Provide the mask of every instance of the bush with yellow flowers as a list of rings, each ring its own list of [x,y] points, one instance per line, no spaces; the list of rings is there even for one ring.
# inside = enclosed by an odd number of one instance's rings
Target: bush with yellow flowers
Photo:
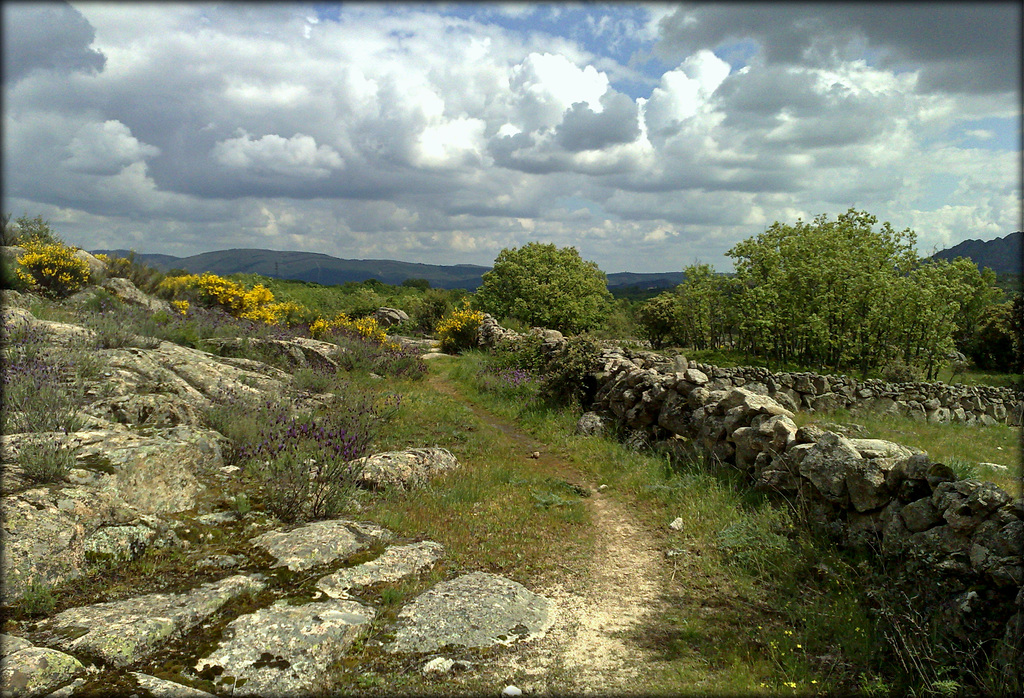
[[[321,317],[317,318],[310,326],[310,333],[313,338],[322,339],[340,331],[355,335],[361,338],[375,342],[388,349],[398,350],[400,347],[389,339],[385,331],[380,327],[375,318],[371,317],[366,317],[353,320],[345,313],[340,313],[330,320]]]
[[[470,309],[468,299],[463,301],[463,307],[444,316],[437,324],[435,328],[435,334],[440,343],[442,351],[449,353],[458,353],[463,350],[476,347],[479,327],[484,317],[484,312]]]
[[[308,311],[297,303],[291,302],[276,302],[272,292],[260,283],[250,289],[241,284],[208,272],[199,275],[193,274],[164,278],[158,287],[162,294],[173,298],[185,296],[183,300],[188,301],[188,297],[204,305],[222,308],[234,317],[269,324],[293,324],[301,321]]]
[[[76,250],[61,243],[48,243],[33,239],[23,245],[26,251],[18,261],[18,266],[15,273],[19,280],[27,286],[36,288],[48,297],[59,298],[65,297],[79,290],[88,283],[90,274],[88,262],[76,256]]]

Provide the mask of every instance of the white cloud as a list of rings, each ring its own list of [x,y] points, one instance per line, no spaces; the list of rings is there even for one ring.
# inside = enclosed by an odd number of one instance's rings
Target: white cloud
[[[662,75],[660,85],[653,90],[644,110],[646,125],[649,133],[659,134],[678,129],[681,123],[708,109],[708,102],[715,91],[729,75],[730,65],[707,50],[703,50],[684,60],[678,68]]]
[[[412,258],[417,261],[489,263],[502,247],[538,239],[575,245],[609,271],[677,269],[697,256],[719,264],[722,251],[774,221],[841,212],[853,204],[899,226],[917,226],[922,243],[1006,234],[1019,226],[1019,147],[998,148],[1019,141],[1020,102],[983,76],[973,88],[942,89],[940,84],[993,52],[982,45],[991,32],[978,24],[962,64],[954,53],[911,59],[934,45],[888,31],[877,12],[821,9],[829,34],[787,50],[791,20],[807,11],[699,6],[680,12],[668,5],[558,7],[559,18],[538,5],[516,5],[517,19],[495,7],[347,4],[334,8],[284,4],[80,4],[53,15],[54,30],[71,52],[57,60],[21,39],[17,55],[4,57],[18,77],[4,83],[4,204],[59,213],[76,244],[146,233],[137,249],[175,253],[259,244],[279,249],[314,249],[341,256]],[[867,44],[893,48],[895,58],[858,52],[833,19],[842,16],[864,29]],[[23,11],[21,29],[35,17],[12,2],[3,16]],[[659,36],[670,66],[651,59]],[[920,35],[901,13],[893,23]],[[971,10],[948,14],[971,20]]]
[[[519,65],[512,68],[509,80],[509,86],[518,104],[520,122],[525,130],[556,126],[562,115],[573,103],[584,102],[593,111],[598,112],[602,110],[600,99],[608,89],[609,81],[606,75],[589,65],[581,69],[563,55],[530,53]]]
[[[254,140],[250,134],[244,132],[239,136],[219,142],[214,147],[214,157],[218,163],[232,169],[247,170],[255,174],[279,174],[293,177],[317,179],[328,176],[332,170],[344,168],[344,162],[337,152],[325,145],[318,146],[314,138],[303,134],[297,134],[289,138],[284,138],[276,134],[269,134]]]
[[[154,157],[160,154],[160,148],[141,143],[131,134],[131,130],[121,122],[114,120],[109,120],[102,123],[92,123],[82,126],[71,140],[67,148],[69,155],[63,162],[66,167],[75,172],[98,175],[113,175],[118,173],[124,168],[148,157]]]
[[[422,167],[437,168],[447,168],[480,162],[484,143],[485,122],[480,119],[459,118],[439,124],[426,127],[420,135],[418,144],[419,148],[416,164]]]

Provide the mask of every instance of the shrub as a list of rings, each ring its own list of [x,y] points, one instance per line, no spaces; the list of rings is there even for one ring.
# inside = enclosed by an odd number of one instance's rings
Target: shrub
[[[56,352],[47,346],[44,337],[37,331],[30,329],[6,333],[3,345],[2,381],[3,409],[0,413],[0,425],[3,433],[76,431],[82,423],[77,411],[83,400],[82,379],[85,374],[92,372],[91,355],[67,349]]]
[[[346,313],[338,313],[332,321],[319,317],[310,326],[309,331],[311,336],[318,339],[328,339],[333,335],[346,335],[359,337],[389,348],[397,349],[398,345],[390,342],[386,333],[371,316],[352,320]]]
[[[106,276],[125,278],[129,280],[138,288],[148,293],[154,293],[165,276],[163,273],[156,269],[147,265],[136,258],[136,254],[133,249],[126,257],[113,257],[103,254],[94,255],[106,264]]]
[[[347,386],[336,389],[336,399],[324,409],[303,414],[292,397],[269,398],[256,406],[237,395],[229,394],[210,415],[213,422],[235,445],[237,459],[263,484],[266,507],[284,521],[292,522],[330,517],[339,511],[356,475],[349,462],[366,454],[379,426],[390,416],[389,404],[377,405],[372,397]]]
[[[48,441],[26,443],[22,444],[18,456],[18,464],[24,474],[32,480],[38,483],[53,483],[63,481],[75,465],[75,455],[73,450],[53,441]]]
[[[426,362],[413,351],[404,349],[393,343],[380,344],[352,332],[340,331],[331,336],[331,341],[339,346],[339,350],[335,356],[338,366],[345,371],[371,372],[383,376],[401,377],[416,380],[425,376],[427,372]]]
[[[489,363],[497,370],[504,368],[523,369],[535,375],[539,374],[544,368],[547,362],[542,350],[543,339],[541,335],[534,333],[523,334],[512,340],[505,340],[495,346],[491,353]]]
[[[677,295],[671,292],[664,292],[646,301],[636,310],[636,319],[644,337],[650,340],[654,348],[660,348],[672,343],[679,344],[680,315]]]
[[[47,616],[53,613],[57,605],[57,598],[50,585],[38,579],[34,576],[29,583],[18,604],[20,615],[24,617],[40,617]]]
[[[64,241],[54,233],[49,223],[40,215],[30,219],[26,214],[18,218],[14,223],[10,222],[11,213],[3,216],[2,240],[0,244],[7,246],[23,246],[30,243],[47,244],[58,244],[63,245]]]
[[[258,283],[251,288],[225,278],[206,272],[200,275],[190,274],[164,277],[155,288],[161,296],[185,302],[196,301],[205,305],[222,309],[234,317],[267,325],[296,323],[302,321],[307,313],[306,309],[294,302],[276,302],[273,294],[266,286]]]
[[[469,309],[468,299],[463,303],[463,307],[448,314],[435,326],[435,333],[440,342],[442,351],[449,353],[459,353],[464,350],[477,346],[479,328],[484,316],[481,311]]]
[[[586,402],[596,387],[596,381],[591,374],[597,370],[600,350],[595,340],[587,335],[580,335],[568,339],[561,349],[553,355],[543,370],[542,376],[541,391],[549,402],[560,404],[580,405]]]
[[[921,380],[923,376],[922,371],[917,367],[907,363],[899,359],[892,359],[882,367],[881,372],[883,379],[889,382],[897,383],[916,382]]]
[[[411,313],[411,320],[416,330],[422,333],[428,333],[433,332],[438,323],[453,309],[452,292],[438,289],[427,289]]]
[[[22,283],[30,287],[38,287],[43,294],[52,298],[63,298],[79,290],[89,282],[89,264],[75,255],[75,250],[60,243],[46,243],[31,241],[24,245],[26,252],[19,260],[16,274]]]
[[[503,249],[496,258],[493,269],[483,275],[483,282],[476,295],[483,309],[499,318],[514,317],[530,324],[572,333],[597,328],[604,321],[611,296],[607,289],[607,278],[595,263],[583,260],[574,247],[557,248],[554,244],[534,242],[519,248]]]

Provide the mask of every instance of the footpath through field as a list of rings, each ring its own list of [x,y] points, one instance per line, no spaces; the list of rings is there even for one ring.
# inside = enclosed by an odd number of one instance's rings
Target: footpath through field
[[[668,665],[642,640],[643,628],[657,624],[658,617],[666,611],[665,586],[672,573],[651,532],[609,491],[599,491],[600,483],[581,481],[582,475],[544,444],[507,421],[464,398],[455,385],[433,372],[429,378],[430,386],[467,406],[481,422],[501,432],[521,446],[523,453],[539,454],[537,464],[557,477],[569,478],[592,491],[585,500],[593,527],[594,555],[574,568],[561,565],[564,576],[532,590],[556,601],[557,608],[555,623],[544,638],[522,648],[521,652],[493,668],[502,675],[528,675],[534,683],[519,688],[541,692],[605,694],[642,693],[651,687],[649,679],[662,675]]]

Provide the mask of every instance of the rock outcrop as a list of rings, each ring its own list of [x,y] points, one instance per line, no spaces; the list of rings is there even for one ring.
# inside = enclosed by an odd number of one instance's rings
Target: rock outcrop
[[[218,355],[155,340],[120,349],[97,349],[96,332],[72,323],[38,320],[22,297],[2,309],[6,337],[19,330],[57,350],[85,347],[101,370],[83,385],[79,430],[66,433],[10,433],[2,435],[2,602],[7,606],[33,597],[59,606],[40,620],[15,622],[0,639],[0,679],[4,696],[74,696],[78,691],[200,698],[218,695],[311,695],[331,691],[331,667],[371,626],[383,622],[369,591],[415,579],[429,587],[425,573],[444,560],[444,547],[430,540],[399,540],[392,531],[371,522],[336,518],[288,526],[239,499],[240,468],[224,463],[231,444],[208,425],[208,410],[228,400],[256,401],[291,388],[291,374],[248,356],[268,356],[279,366],[335,370],[338,346],[309,339],[224,338],[210,343]],[[432,600],[457,598],[456,613],[477,620],[435,627],[444,642],[473,646],[538,636],[547,624],[548,602],[501,576],[469,574],[409,602],[429,615],[403,615],[402,632],[431,636],[418,619],[442,612]],[[96,602],[61,609],[60,585],[142,558],[157,548],[189,561],[191,577],[155,581],[146,594],[100,598]],[[404,491],[461,466],[453,454],[442,448],[425,448],[375,454],[352,464],[365,488]],[[40,485],[19,467],[19,453],[40,443],[62,444],[75,452],[74,465],[65,479]],[[167,310],[123,279],[108,279],[103,287],[129,303],[156,311]],[[297,400],[318,400],[306,391]]]

